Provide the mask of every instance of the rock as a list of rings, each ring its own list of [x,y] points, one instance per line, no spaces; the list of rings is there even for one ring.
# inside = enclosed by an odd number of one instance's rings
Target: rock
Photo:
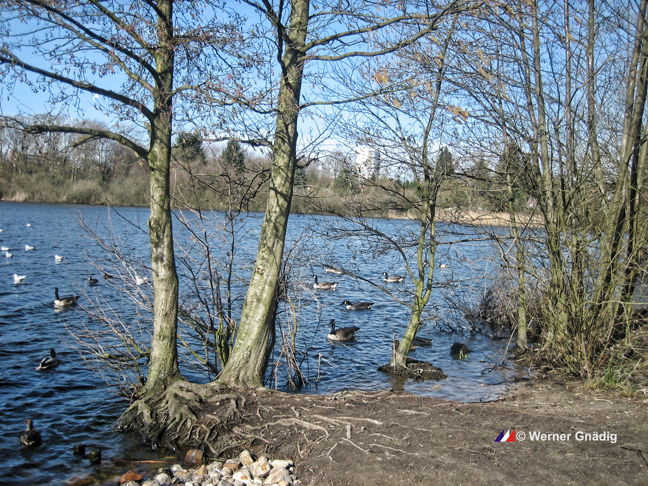
[[[223,467],[229,469],[234,472],[235,471],[236,471],[240,468],[240,464],[238,460],[227,460]]]
[[[159,484],[161,486],[167,486],[171,484],[171,480],[170,476],[165,473],[161,473],[156,476],[155,475],[155,479]]]
[[[239,458],[240,462],[245,466],[250,466],[254,461],[249,451],[245,450],[240,453]]]
[[[75,443],[73,447],[73,454],[82,456],[85,455],[85,444],[81,443]]]
[[[244,467],[237,471],[233,474],[233,479],[245,482],[246,481],[250,481],[254,478],[248,469]]]
[[[101,463],[101,450],[97,448],[93,448],[89,453],[89,458],[90,464],[96,465]]]
[[[233,483],[230,482],[226,480],[221,480],[218,484],[218,486],[233,486]]]
[[[233,473],[233,472],[229,467],[225,467],[225,465],[221,470],[221,472],[222,476],[227,477],[231,477]]]
[[[68,486],[86,486],[91,485],[95,483],[95,479],[91,476],[81,477],[76,476],[69,479],[64,482]]]
[[[269,462],[264,458],[259,460],[249,465],[249,469],[253,477],[262,479],[268,476],[272,468]]]
[[[207,476],[209,471],[208,472],[208,468],[206,464],[202,464],[198,470],[197,473],[197,475]]]
[[[130,470],[121,476],[119,483],[125,483],[133,481],[135,482],[139,482],[143,480],[143,476],[136,471],[134,470]]]
[[[140,483],[136,481],[128,481],[121,484],[124,486],[140,486]]]
[[[225,463],[218,461],[215,462],[213,462],[208,465],[208,470],[211,474],[212,471],[220,471]]]
[[[270,472],[268,476],[264,479],[264,484],[275,484],[281,482],[287,474],[289,477],[289,472],[286,468],[280,467],[274,467]]]
[[[186,467],[193,467],[201,465],[203,462],[203,454],[201,450],[196,449],[192,449],[187,452],[184,461]]]
[[[274,460],[270,462],[274,469],[275,468],[281,468],[288,469],[294,465],[292,461],[288,460]]]
[[[277,486],[291,486],[291,483],[285,480],[283,480],[278,483],[277,482]]]
[[[141,486],[161,486],[159,482],[156,480],[148,480],[144,482],[143,482]]]

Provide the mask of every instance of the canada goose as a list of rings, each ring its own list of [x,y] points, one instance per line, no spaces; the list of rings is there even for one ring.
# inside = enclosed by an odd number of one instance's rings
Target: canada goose
[[[6,258],[12,258],[13,255],[7,251],[5,251],[5,254]]]
[[[87,280],[88,284],[91,286],[93,286],[97,284],[98,283],[98,279],[94,278],[91,276],[89,276]]]
[[[384,281],[386,282],[393,283],[400,283],[404,281],[404,277],[402,276],[390,276],[385,272],[383,272]]]
[[[25,245],[25,251],[29,251],[34,250],[34,247],[29,245]]]
[[[11,248],[4,246],[2,246],[1,249],[3,251],[7,251]]]
[[[26,419],[26,430],[21,433],[20,437],[20,441],[22,445],[29,448],[37,446],[41,444],[41,433],[33,428],[33,423],[32,419]]]
[[[58,288],[54,289],[55,294],[54,307],[70,307],[76,305],[79,296],[71,296],[63,298],[59,298]]]
[[[442,269],[448,269],[449,267],[449,265],[442,263],[443,264],[439,264],[439,268]]]
[[[335,275],[340,275],[344,272],[343,271],[335,267],[330,266],[326,266],[325,268],[325,272],[330,273],[337,274]]]
[[[48,370],[53,369],[59,366],[60,362],[58,358],[56,357],[56,353],[54,349],[50,349],[50,357],[43,358],[39,365],[36,369],[38,371]]]
[[[335,290],[339,282],[329,282],[331,281],[323,282],[319,283],[317,275],[315,275],[314,278],[314,283],[313,288],[316,289],[331,290]]]
[[[346,300],[342,302],[342,305],[345,305],[347,310],[370,310],[371,308],[374,303],[370,302],[359,302],[353,303],[349,301]]]
[[[327,337],[329,340],[343,342],[352,340],[354,337],[354,335],[360,328],[354,326],[341,328],[336,330],[335,327],[335,320],[331,319],[330,323],[331,327],[331,330]]]
[[[136,275],[135,278],[136,285],[140,286],[146,282],[148,281],[148,277],[145,277],[143,278],[138,275]]]
[[[54,257],[56,262],[62,262],[64,258],[64,257],[59,255],[55,255]]]
[[[18,284],[22,282],[27,276],[26,275],[20,276],[16,274],[13,274],[14,282],[14,284]]]

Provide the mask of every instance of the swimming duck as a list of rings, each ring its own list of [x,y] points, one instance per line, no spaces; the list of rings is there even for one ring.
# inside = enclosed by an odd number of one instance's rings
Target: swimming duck
[[[371,308],[374,303],[370,302],[359,302],[353,303],[349,301],[346,300],[342,302],[342,305],[345,305],[347,310],[367,310],[371,309]]]
[[[325,272],[330,273],[337,274],[335,275],[340,275],[344,272],[343,271],[335,267],[330,266],[326,266],[325,268]]]
[[[25,251],[29,251],[34,250],[34,247],[29,245],[25,245]]]
[[[37,446],[41,444],[41,433],[33,428],[33,423],[32,419],[26,419],[26,430],[21,433],[20,437],[20,441],[22,445],[29,448]]]
[[[18,284],[22,282],[27,276],[26,275],[20,276],[16,274],[13,274],[14,282],[14,284]]]
[[[89,276],[87,280],[88,284],[91,286],[93,286],[97,284],[98,283],[98,279],[94,278],[91,276]]]
[[[317,275],[315,275],[314,278],[314,283],[313,288],[316,289],[331,290],[335,290],[339,283],[340,282],[329,282],[331,281],[323,282],[319,283]]]
[[[114,278],[114,276],[105,272],[103,272],[103,279],[110,279]]]
[[[56,353],[54,349],[50,349],[50,356],[42,359],[41,363],[39,365],[36,369],[38,371],[48,370],[53,369],[59,366],[60,362],[58,358],[56,357]]]
[[[6,258],[12,258],[13,255],[7,251],[5,251],[5,254]]]
[[[63,298],[59,298],[58,288],[54,288],[55,294],[54,307],[70,307],[76,305],[79,296],[71,296]]]
[[[353,339],[355,334],[360,328],[354,326],[341,328],[336,330],[335,325],[335,320],[331,319],[330,323],[331,327],[331,332],[327,335],[327,339],[334,341],[344,342],[349,341]]]
[[[401,283],[405,280],[403,276],[388,276],[387,272],[383,272],[384,281],[390,283]]]
[[[62,262],[64,258],[64,257],[59,255],[55,255],[54,257],[56,262]]]
[[[143,278],[138,275],[136,275],[135,279],[136,285],[140,286],[146,282],[148,281],[148,277],[145,277]]]

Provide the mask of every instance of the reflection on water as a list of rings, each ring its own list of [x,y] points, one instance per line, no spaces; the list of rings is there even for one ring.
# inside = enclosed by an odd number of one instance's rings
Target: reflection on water
[[[95,298],[118,310],[126,322],[140,322],[146,325],[117,286],[108,285],[92,262],[105,263],[105,257],[94,241],[81,231],[76,220],[78,212],[92,230],[105,237],[110,227],[115,241],[133,261],[148,261],[148,239],[145,232],[148,210],[137,208],[119,208],[122,219],[103,207],[0,203],[0,244],[9,248],[13,258],[0,258],[0,418],[2,425],[0,451],[4,464],[3,477],[10,482],[22,481],[29,484],[60,484],[62,478],[92,474],[108,477],[128,468],[128,460],[151,461],[163,457],[142,447],[127,436],[112,433],[112,425],[128,404],[106,387],[101,377],[89,371],[74,345],[69,331],[79,334],[86,327],[93,330],[99,324],[80,308],[56,309],[53,304],[55,286],[62,295],[81,294],[80,306]],[[502,359],[506,341],[493,341],[481,335],[465,336],[440,331],[449,323],[460,327],[462,318],[448,306],[445,297],[469,301],[484,290],[484,276],[494,271],[486,243],[456,243],[438,248],[435,277],[440,285],[431,298],[428,317],[418,335],[434,340],[431,346],[417,347],[411,357],[432,362],[449,376],[441,382],[404,380],[376,371],[390,360],[393,339],[402,337],[408,318],[407,308],[380,289],[388,289],[396,299],[406,300],[411,288],[407,283],[386,285],[380,274],[406,274],[395,252],[368,246],[364,238],[349,234],[342,238],[326,238],[345,225],[337,219],[318,216],[291,217],[287,249],[300,248],[288,254],[294,291],[290,295],[299,308],[298,358],[309,382],[300,392],[329,394],[343,390],[379,390],[388,389],[463,401],[492,400],[504,391],[504,384],[514,376],[516,370],[493,366]],[[262,215],[250,214],[239,221],[239,239],[236,249],[238,279],[232,296],[236,320],[256,255],[256,246]],[[359,326],[354,342],[332,344],[326,340],[329,319],[335,319],[339,327]],[[43,445],[33,450],[22,450],[18,438],[28,417],[43,434]],[[72,456],[72,446],[78,442],[101,447],[104,463],[99,468],[90,466],[86,458]],[[413,222],[373,220],[373,224],[388,234],[407,236]],[[38,372],[34,369],[51,348],[55,348],[62,364],[51,372]],[[187,255],[190,239],[179,223],[174,225],[179,258]],[[312,275],[340,282],[336,291],[313,291]],[[446,241],[465,238],[470,229],[444,226],[438,231]],[[463,361],[450,356],[450,345],[461,339],[472,352]],[[291,334],[291,315],[279,313],[278,341]],[[346,300],[375,302],[370,311],[349,311],[341,303]],[[185,365],[181,371],[192,380],[205,383],[210,378],[199,370]],[[223,260],[229,250],[216,231],[209,240]],[[341,267],[357,276],[325,274],[325,264]],[[27,276],[21,284],[13,284],[13,273]],[[90,274],[99,279],[97,286],[87,286]],[[131,269],[123,268],[120,275],[134,279]],[[143,285],[137,292],[150,293],[150,287]],[[279,387],[286,383],[281,367]],[[34,246],[34,251],[24,251],[25,245]],[[273,360],[281,359],[277,350]]]

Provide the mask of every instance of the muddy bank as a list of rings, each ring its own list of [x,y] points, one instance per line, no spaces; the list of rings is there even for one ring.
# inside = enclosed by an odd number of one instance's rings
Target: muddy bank
[[[598,484],[637,485],[648,484],[648,399],[628,399],[609,394],[586,392],[575,382],[562,379],[530,379],[517,384],[501,400],[489,403],[462,403],[383,391],[371,393],[346,392],[327,396],[294,395],[267,391],[240,395],[234,408],[229,397],[230,412],[227,426],[219,422],[218,434],[210,436],[211,446],[226,457],[248,448],[252,453],[294,459],[296,474],[304,485],[398,485],[431,484],[440,480],[444,484]],[[214,417],[223,416],[223,399],[206,399],[191,408],[197,418],[194,429],[214,430]],[[516,430],[516,442],[494,442],[501,433]]]

